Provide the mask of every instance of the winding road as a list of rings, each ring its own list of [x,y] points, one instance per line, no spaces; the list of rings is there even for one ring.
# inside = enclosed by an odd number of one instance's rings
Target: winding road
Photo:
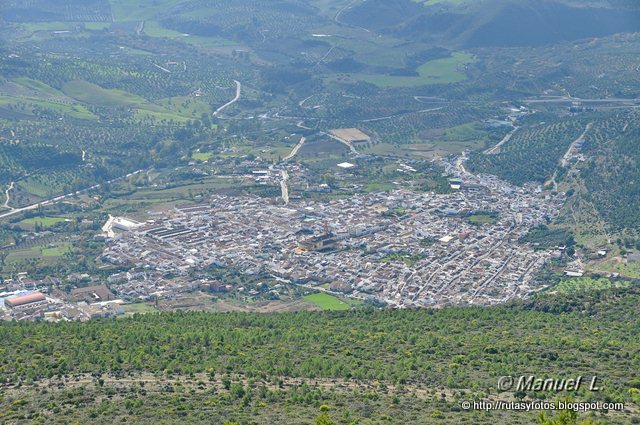
[[[12,181],[7,189],[6,188],[5,195],[5,201],[3,205],[3,207],[8,209],[13,210],[13,208],[9,206],[10,198],[10,191],[14,188],[14,184],[16,184]]]
[[[347,146],[351,152],[351,153],[355,155],[359,155],[359,153],[355,148],[352,143],[351,143],[332,134],[325,132],[320,131],[320,133],[329,137]]]
[[[346,26],[363,30],[369,33],[372,33],[372,31],[368,29],[359,26],[353,25],[340,21],[340,15],[348,9],[352,7],[361,0],[355,0],[349,3],[337,12],[334,18],[334,21],[338,24]]]
[[[240,99],[242,86],[240,82],[236,80],[234,80],[234,81],[236,85],[236,93],[234,98],[230,101],[218,108],[213,114],[214,118],[216,116],[222,111],[236,102]]]

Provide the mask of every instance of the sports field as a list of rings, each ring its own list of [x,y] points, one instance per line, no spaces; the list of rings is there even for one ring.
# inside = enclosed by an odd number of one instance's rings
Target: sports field
[[[345,303],[336,297],[326,293],[318,293],[305,296],[304,299],[318,306],[324,310],[347,310],[350,308],[348,304]]]

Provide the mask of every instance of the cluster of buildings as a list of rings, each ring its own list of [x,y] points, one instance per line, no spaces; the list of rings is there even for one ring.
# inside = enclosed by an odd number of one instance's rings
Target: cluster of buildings
[[[542,288],[533,276],[552,257],[560,253],[556,250],[536,250],[518,240],[532,227],[545,223],[556,214],[563,199],[552,197],[534,186],[516,187],[490,176],[475,176],[467,173],[461,162],[443,164],[455,179],[455,192],[443,195],[400,188],[386,193],[357,194],[349,198],[324,201],[297,199],[283,206],[258,197],[233,197],[214,195],[206,203],[183,205],[156,214],[153,219],[118,232],[108,241],[100,260],[105,263],[126,267],[127,271],[111,277],[119,296],[145,298],[171,292],[193,290],[197,285],[192,276],[201,276],[213,267],[240,270],[247,275],[268,274],[278,281],[316,287],[352,295],[373,297],[395,307],[436,306],[465,304],[488,305],[527,295]],[[488,213],[493,219],[481,224],[468,218]]]
[[[22,275],[16,280],[5,281],[0,296],[0,318],[4,320],[42,320],[55,322],[60,321],[85,321],[98,318],[114,317],[124,313],[122,306],[123,301],[117,297],[106,285],[94,285],[74,288],[68,294],[46,282],[34,282]]]

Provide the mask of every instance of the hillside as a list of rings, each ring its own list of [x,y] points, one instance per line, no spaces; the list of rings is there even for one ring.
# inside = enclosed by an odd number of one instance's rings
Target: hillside
[[[468,48],[475,47],[499,47],[536,46],[591,37],[601,37],[620,32],[637,31],[640,27],[640,10],[631,3],[601,2],[569,2],[561,0],[487,0],[476,2],[427,2],[423,4],[410,0],[387,2],[383,0],[374,0],[360,3],[342,16],[345,22],[360,27],[413,40],[417,39]]]
[[[639,362],[640,345],[636,335],[640,323],[634,313],[640,297],[637,286],[626,290],[551,297],[543,296],[531,301],[490,308],[454,308],[439,310],[360,311],[269,315],[186,313],[136,316],[130,319],[74,323],[2,323],[0,330],[4,392],[0,401],[2,420],[17,424],[34,420],[51,423],[56,412],[66,419],[109,424],[135,416],[144,422],[169,423],[178,419],[196,423],[233,419],[242,424],[311,423],[325,404],[334,423],[384,424],[390,416],[394,423],[461,423],[487,424],[504,421],[506,412],[487,414],[460,411],[461,400],[481,398],[513,400],[513,394],[496,392],[498,376],[532,374],[548,377],[598,376],[604,388],[601,392],[578,391],[576,399],[626,402],[628,412],[613,412],[601,418],[608,424],[629,423],[638,410],[640,375],[628,366]],[[509,423],[532,423],[534,415],[522,413],[509,419]],[[555,393],[538,393],[534,396],[554,400]]]

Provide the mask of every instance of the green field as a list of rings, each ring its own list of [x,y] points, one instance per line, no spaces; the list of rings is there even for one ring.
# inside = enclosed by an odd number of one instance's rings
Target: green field
[[[144,33],[151,37],[166,38],[202,47],[215,47],[219,46],[232,45],[236,43],[221,38],[196,36],[182,33],[163,27],[157,21],[146,21],[144,28]]]
[[[468,123],[446,129],[444,133],[444,139],[448,141],[460,141],[479,140],[483,140],[487,138],[487,133],[482,127],[482,123],[476,122]]]
[[[66,221],[68,219],[64,217],[57,217],[45,216],[43,217],[34,217],[23,220],[18,223],[18,225],[26,225],[32,227],[37,224],[45,228],[51,227],[55,225]]]
[[[421,65],[417,70],[419,76],[401,76],[358,74],[351,74],[348,79],[356,81],[365,81],[376,85],[380,87],[411,87],[425,85],[454,83],[466,80],[467,76],[462,68],[466,65],[472,63],[474,59],[473,55],[463,52],[455,52],[448,58],[433,60]]]
[[[194,118],[198,118],[203,114],[211,114],[212,112],[210,105],[206,102],[189,96],[177,96],[158,100],[157,103],[168,110],[173,111],[183,116],[191,116]]]
[[[345,303],[336,297],[326,293],[316,293],[304,297],[305,300],[314,304],[318,306],[324,310],[349,310],[349,305]]]
[[[476,225],[491,224],[495,223],[496,219],[494,216],[486,214],[474,214],[469,217],[468,220],[470,223]]]
[[[63,92],[67,95],[77,100],[90,104],[101,106],[126,106],[142,104],[147,102],[145,99],[130,93],[121,90],[113,89],[105,89],[95,84],[80,80],[68,81],[63,86]]]
[[[194,159],[198,161],[203,161],[201,162],[207,161],[213,156],[213,152],[194,152],[191,157]]]
[[[31,32],[42,31],[60,31],[69,30],[70,26],[67,22],[58,22],[52,21],[50,22],[31,22],[22,24],[22,27],[26,30]]]
[[[159,311],[153,306],[148,304],[142,303],[136,303],[134,304],[126,304],[122,306],[125,313],[124,317],[131,316],[135,314],[140,314],[155,313]]]
[[[399,157],[411,157],[419,159],[431,159],[435,157],[440,157],[452,154],[457,154],[465,150],[480,148],[484,146],[483,142],[473,140],[469,141],[452,141],[437,140],[433,141],[395,145],[388,143],[379,143],[374,145],[367,149],[363,150],[364,153],[379,155]]]
[[[74,118],[88,120],[94,120],[98,117],[81,105],[74,105],[67,102],[55,100],[48,100],[32,97],[20,97],[0,95],[0,106],[8,106],[25,113],[30,114],[37,108],[49,110],[55,113],[66,115]]]
[[[70,250],[72,244],[66,243],[61,243],[54,246],[46,248],[43,248],[41,252],[43,257],[60,257]]]
[[[67,242],[60,242],[46,247],[42,246],[37,246],[25,249],[12,251],[8,254],[5,260],[5,264],[19,263],[23,261],[34,260],[44,260],[47,262],[55,261],[55,259],[62,256],[71,249],[71,244]]]
[[[13,81],[23,86],[36,91],[53,96],[61,97],[65,95],[58,90],[40,81],[25,77],[20,77],[12,79]]]
[[[166,111],[158,111],[145,108],[139,108],[134,111],[134,117],[139,121],[149,120],[158,122],[165,121],[173,121],[179,123],[185,123],[192,120],[191,118],[188,118],[172,112]]]
[[[149,103],[139,106],[135,113],[135,117],[140,120],[151,119],[158,121],[164,120],[185,123],[192,120],[200,119],[203,114],[208,115],[212,112],[210,107],[206,102],[186,96],[177,96],[158,100],[154,104]]]

